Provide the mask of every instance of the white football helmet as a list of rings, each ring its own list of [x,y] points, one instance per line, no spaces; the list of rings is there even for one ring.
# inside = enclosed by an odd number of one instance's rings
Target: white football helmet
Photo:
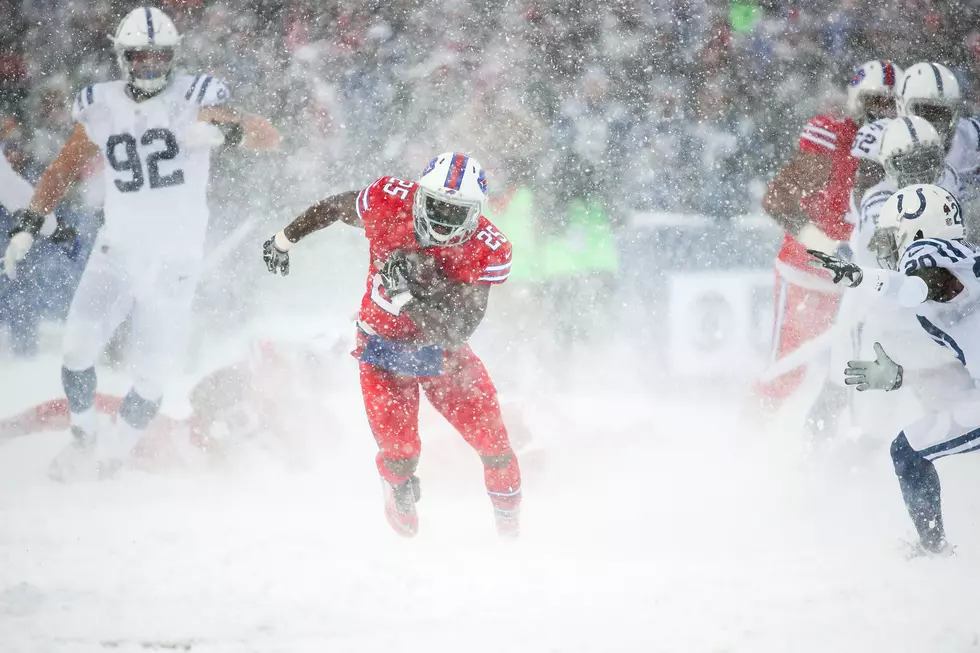
[[[870,246],[877,254],[880,262],[887,268],[896,269],[902,253],[915,240],[923,238],[935,238],[948,240],[965,238],[965,230],[962,211],[958,201],[946,189],[930,184],[919,184],[901,188],[887,200],[882,207]]]
[[[482,166],[474,159],[463,153],[448,152],[438,155],[428,163],[418,181],[418,188],[414,199],[413,212],[416,235],[421,246],[455,246],[466,242],[476,231],[487,200],[487,180]]]
[[[173,76],[173,67],[176,50],[181,41],[181,37],[171,19],[159,9],[147,7],[140,7],[130,12],[120,23],[114,35],[109,37],[113,45],[121,71],[133,89],[144,96],[152,96],[164,89],[170,82]]]
[[[944,145],[938,132],[926,119],[916,116],[904,116],[890,121],[882,132],[879,157],[888,179],[899,188],[915,184],[931,184],[937,182],[944,167]]]
[[[940,64],[928,62],[920,62],[909,68],[903,75],[898,92],[898,116],[919,116],[930,121],[943,139],[944,144],[948,144],[955,132],[962,108],[962,101],[959,83],[952,71]]]
[[[873,60],[864,63],[855,70],[849,85],[847,95],[847,109],[849,114],[865,123],[872,122],[878,119],[895,115],[893,111],[885,111],[886,106],[890,108],[894,105],[896,85],[902,74],[902,69],[887,60]]]

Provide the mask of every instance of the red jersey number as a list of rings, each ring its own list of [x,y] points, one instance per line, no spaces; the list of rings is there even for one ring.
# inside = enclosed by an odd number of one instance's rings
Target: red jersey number
[[[507,242],[507,240],[501,232],[495,230],[493,227],[487,226],[476,234],[475,238],[482,241],[493,251],[497,251],[501,245]]]
[[[409,191],[415,186],[414,182],[409,181],[396,178],[390,177],[387,184],[384,186],[383,191],[387,194],[397,197],[402,200],[407,200]]]

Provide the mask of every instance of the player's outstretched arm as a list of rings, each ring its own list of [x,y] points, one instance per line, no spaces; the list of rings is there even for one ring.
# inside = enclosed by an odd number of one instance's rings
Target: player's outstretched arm
[[[42,216],[52,212],[63,197],[69,187],[78,177],[88,161],[99,153],[98,147],[89,139],[84,127],[78,123],[55,159],[43,173],[35,189],[29,206],[30,210]]]
[[[15,278],[17,265],[23,260],[32,246],[45,221],[45,215],[52,213],[69,187],[78,177],[88,160],[98,153],[98,147],[90,141],[83,126],[77,125],[56,158],[43,173],[27,207],[19,209],[13,213],[14,226],[10,233],[10,242],[3,253],[2,264],[4,273],[11,279]],[[74,228],[59,224],[51,238],[56,242],[75,242]]]
[[[815,250],[807,250],[815,260],[810,264],[817,268],[824,268],[833,274],[832,280],[835,284],[840,283],[850,288],[857,288],[869,296],[889,299],[900,306],[912,308],[926,301],[948,302],[956,297],[964,290],[964,286],[949,269],[936,267],[916,269],[906,274],[901,272],[881,269],[867,269]]]
[[[300,240],[314,232],[327,227],[339,221],[354,227],[363,228],[363,224],[356,211],[356,202],[359,191],[348,191],[327,198],[311,206],[282,230],[263,243],[263,258],[270,272],[287,276],[289,269],[289,250]]]
[[[278,131],[267,118],[221,106],[207,106],[199,109],[198,114],[198,120],[202,122],[209,122],[217,126],[223,132],[226,144],[237,145],[250,149],[262,150],[278,148],[281,141],[281,137]]]

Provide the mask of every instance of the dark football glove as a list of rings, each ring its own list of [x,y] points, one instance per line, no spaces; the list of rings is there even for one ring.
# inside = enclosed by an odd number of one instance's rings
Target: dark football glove
[[[275,245],[275,238],[274,236],[263,243],[263,259],[269,271],[274,274],[280,274],[287,277],[289,273],[289,253],[280,249]]]
[[[411,266],[403,250],[395,250],[381,266],[379,270],[385,292],[390,299],[410,290],[410,281],[412,274]]]
[[[859,285],[863,278],[863,272],[860,267],[852,263],[847,262],[835,257],[816,250],[806,250],[815,260],[809,262],[811,267],[828,269],[833,275],[833,283],[837,284],[843,282],[849,287],[853,288]]]
[[[236,147],[241,145],[245,137],[245,131],[243,125],[237,122],[224,122],[212,121],[212,124],[216,126],[222,133],[224,137],[224,145],[231,147]]]
[[[38,235],[45,221],[44,216],[28,208],[23,208],[15,211],[12,216],[14,223],[13,228],[8,232],[8,236],[13,236],[18,233],[25,232],[36,238]]]

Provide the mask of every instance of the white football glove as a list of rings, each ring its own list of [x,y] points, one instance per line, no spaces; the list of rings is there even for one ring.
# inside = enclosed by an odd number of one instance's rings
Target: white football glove
[[[190,148],[213,148],[221,146],[225,143],[225,137],[223,131],[215,125],[209,122],[194,121],[182,128],[179,133],[179,140]]]
[[[890,391],[901,387],[903,380],[903,368],[892,360],[885,352],[879,342],[875,342],[873,346],[877,359],[873,361],[849,361],[845,370],[845,384],[849,386],[856,386],[857,391],[865,391],[871,389]]]
[[[34,238],[28,231],[21,231],[12,235],[3,257],[3,270],[7,277],[12,280],[16,278],[16,267],[18,263],[24,259],[34,242]]]

